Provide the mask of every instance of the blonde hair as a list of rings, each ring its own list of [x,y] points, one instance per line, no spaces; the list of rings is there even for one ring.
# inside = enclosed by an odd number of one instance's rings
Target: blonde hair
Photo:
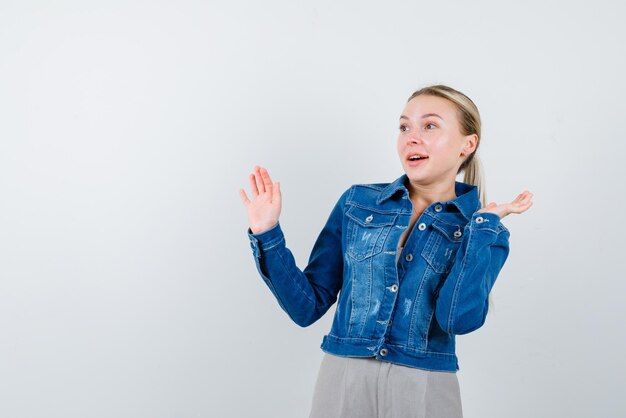
[[[467,136],[467,135],[476,134],[478,138],[476,148],[464,161],[459,168],[458,173],[464,170],[464,178],[463,182],[477,186],[481,207],[486,206],[486,193],[484,183],[482,166],[479,157],[477,153],[481,138],[481,123],[480,114],[477,107],[471,99],[464,94],[452,88],[445,85],[432,85],[420,89],[414,92],[409,98],[407,102],[420,95],[427,95],[444,98],[452,102],[455,106],[461,134]]]
[[[487,203],[483,171],[479,157],[477,153],[481,137],[481,122],[479,110],[473,101],[463,93],[445,85],[432,85],[420,89],[414,92],[409,98],[407,102],[420,95],[427,95],[444,98],[448,100],[454,104],[457,111],[457,117],[462,135],[466,135],[476,134],[478,138],[476,148],[463,162],[459,168],[457,174],[464,170],[464,178],[463,182],[477,186],[481,207],[485,207]],[[494,307],[494,301],[490,291],[488,298],[488,311]]]

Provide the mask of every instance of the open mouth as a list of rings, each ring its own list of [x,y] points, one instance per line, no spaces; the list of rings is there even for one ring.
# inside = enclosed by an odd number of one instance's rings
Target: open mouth
[[[426,160],[429,158],[427,155],[419,154],[412,154],[407,157],[408,162],[408,165],[411,166],[421,165]]]

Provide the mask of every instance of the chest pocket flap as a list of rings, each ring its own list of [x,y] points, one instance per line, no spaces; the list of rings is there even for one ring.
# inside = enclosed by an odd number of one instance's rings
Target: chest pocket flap
[[[449,241],[454,242],[460,242],[463,232],[463,226],[455,224],[451,224],[436,220],[435,220],[432,225],[434,229],[435,229],[445,236]]]
[[[381,213],[369,209],[356,206],[351,206],[346,213],[350,221],[348,224],[348,242],[347,251],[349,255],[358,260],[362,260],[372,256],[382,251],[384,239],[388,234],[391,226],[393,226],[398,215],[395,213]]]
[[[422,251],[422,255],[436,273],[445,273],[450,271],[461,242],[463,233],[463,226],[456,224],[451,224],[436,220],[432,224],[433,229],[427,242]]]

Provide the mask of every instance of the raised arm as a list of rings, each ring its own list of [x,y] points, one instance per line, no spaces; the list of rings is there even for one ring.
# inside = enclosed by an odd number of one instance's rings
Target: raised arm
[[[466,334],[479,328],[484,324],[488,310],[488,296],[509,254],[509,232],[501,222],[502,218],[512,213],[522,213],[532,206],[532,193],[525,191],[519,195],[511,203],[499,204],[492,202],[482,209],[473,214],[472,218],[465,228],[461,247],[457,253],[453,266],[438,294],[435,314],[437,321],[444,331],[455,334]]]
[[[453,266],[445,280],[437,296],[435,315],[439,324],[444,331],[454,334],[466,334],[482,326],[486,318],[488,307],[488,296],[509,253],[509,232],[501,223],[498,215],[491,213],[482,214],[477,212],[472,217],[471,221],[466,225],[461,246],[456,255]]]
[[[347,190],[340,198],[331,212],[313,247],[308,263],[303,271],[297,267],[293,254],[286,246],[285,237],[278,221],[269,229],[257,226],[271,224],[271,216],[277,214],[267,207],[274,203],[275,196],[267,193],[276,193],[273,188],[268,191],[269,174],[261,168],[255,175],[258,194],[252,202],[245,203],[248,208],[250,226],[248,234],[258,272],[274,295],[281,307],[295,323],[303,327],[312,324],[324,314],[336,300],[342,285],[343,269],[342,231],[344,207]],[[262,176],[265,188],[261,190],[258,186],[258,174]],[[255,232],[254,225],[259,232]]]

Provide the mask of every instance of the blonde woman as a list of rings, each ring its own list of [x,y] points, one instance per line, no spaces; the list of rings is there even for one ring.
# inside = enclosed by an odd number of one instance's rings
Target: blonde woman
[[[258,271],[284,311],[299,325],[308,326],[321,317],[339,298],[331,328],[320,345],[324,353],[313,396],[310,418],[432,417],[451,418],[462,417],[460,390],[456,372],[459,368],[455,348],[455,336],[476,330],[483,325],[489,306],[489,294],[509,252],[509,231],[500,221],[509,214],[525,212],[532,204],[532,194],[526,190],[509,203],[485,203],[477,154],[481,136],[480,114],[474,103],[461,92],[443,85],[421,88],[410,96],[400,116],[397,149],[404,174],[391,183],[357,184],[350,187],[341,195],[313,247],[309,262],[303,271],[297,267],[279,224],[281,201],[280,184],[272,181],[266,169],[257,166],[249,177],[252,199],[240,188],[240,196],[247,209],[249,226],[248,235]],[[465,174],[463,183],[455,180],[461,171]]]

